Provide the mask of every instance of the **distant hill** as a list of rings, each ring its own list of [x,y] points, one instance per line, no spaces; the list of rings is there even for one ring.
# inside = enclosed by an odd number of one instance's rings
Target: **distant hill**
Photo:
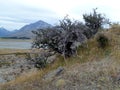
[[[39,29],[43,29],[48,27],[52,27],[53,26],[45,22],[40,20],[41,21],[38,21],[34,23],[28,24],[30,25],[25,25],[25,26],[18,30],[17,30],[8,36],[11,37],[16,37],[20,38],[21,37],[25,37],[29,38],[33,37],[33,33],[31,31]]]
[[[9,34],[11,34],[11,32],[2,27],[1,29],[0,27],[0,37],[5,37]]]

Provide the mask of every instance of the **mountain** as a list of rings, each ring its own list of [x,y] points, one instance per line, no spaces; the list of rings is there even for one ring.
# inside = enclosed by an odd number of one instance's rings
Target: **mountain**
[[[11,32],[2,27],[0,29],[0,37],[5,37],[9,34],[11,33]]]
[[[53,26],[41,20],[39,21],[38,21],[34,23],[32,23],[28,25],[26,25],[20,29],[15,31],[15,32],[9,35],[9,37],[16,37],[20,38],[21,37],[25,37],[30,38],[34,36],[32,32],[33,30],[42,29],[50,27],[51,27]]]

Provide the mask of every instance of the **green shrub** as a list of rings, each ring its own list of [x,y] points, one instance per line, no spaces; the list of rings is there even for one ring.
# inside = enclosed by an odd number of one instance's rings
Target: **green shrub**
[[[48,59],[46,59],[42,57],[37,57],[35,61],[35,67],[38,68],[45,68],[47,64],[46,61]]]
[[[67,17],[64,18],[64,19],[60,21],[60,24],[54,27],[50,28],[42,29],[35,31],[32,32],[36,35],[34,36],[36,36],[34,40],[33,41],[32,48],[37,48],[52,49],[52,50],[65,56],[65,57],[69,57],[75,54],[76,54],[77,49],[77,45],[78,46],[85,42],[87,38],[86,39],[87,34],[84,35],[85,31],[87,31],[88,28],[82,23],[77,21],[73,21]],[[76,42],[80,42],[78,43],[76,45]]]
[[[101,33],[101,35],[100,33],[97,37],[98,46],[103,49],[105,49],[105,46],[106,48],[109,44],[109,41],[107,37],[106,35],[105,37],[105,35]]]
[[[108,20],[103,14],[97,12],[97,8],[92,10],[94,11],[93,12],[89,14],[83,14],[83,18],[85,22],[85,25],[91,29],[88,30],[89,34],[88,32],[87,35],[92,36],[93,36],[97,33],[99,29],[103,28],[104,25],[109,24],[110,24],[109,18]]]
[[[95,35],[102,26],[104,25],[106,21],[105,17],[101,14],[96,12],[96,8],[95,10],[94,8],[93,13],[88,14],[84,14],[83,17],[83,18],[85,22],[85,24],[79,21],[72,20],[67,16],[62,20],[61,20],[59,24],[53,27],[49,27],[44,29],[40,29],[32,32],[35,34],[35,37],[32,44],[32,48],[37,48],[50,49],[56,52],[61,54],[65,57],[69,57],[76,54],[77,50],[78,45],[79,46]]]

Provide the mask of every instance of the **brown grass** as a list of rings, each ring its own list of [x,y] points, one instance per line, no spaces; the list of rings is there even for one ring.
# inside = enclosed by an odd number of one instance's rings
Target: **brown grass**
[[[103,49],[99,48],[98,45],[98,44],[94,38],[88,41],[86,47],[79,47],[77,56],[74,56],[65,60],[64,60],[62,56],[58,55],[56,62],[55,61],[52,65],[48,65],[45,69],[41,70],[34,71],[34,69],[32,72],[26,73],[15,80],[7,83],[3,85],[1,85],[2,90],[94,90],[120,90],[119,81],[116,81],[116,77],[117,79],[119,75],[120,65],[120,37],[119,32],[120,34],[120,29],[114,29],[114,31],[112,30],[107,31],[103,31],[105,35],[109,38],[110,45],[107,48]],[[65,68],[65,72],[59,76],[54,78],[52,81],[42,81],[42,77],[47,73],[55,69],[60,66],[66,67]],[[63,83],[65,84],[60,84]],[[57,86],[56,84],[57,82]]]
[[[31,51],[27,49],[0,49],[0,55],[15,54],[16,53],[26,53]]]

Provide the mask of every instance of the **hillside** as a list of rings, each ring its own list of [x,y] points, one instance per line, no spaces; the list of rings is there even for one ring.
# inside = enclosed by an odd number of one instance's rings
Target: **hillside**
[[[9,37],[25,37],[29,38],[33,37],[33,33],[32,32],[33,30],[42,29],[49,27],[51,27],[51,25],[43,21],[40,20],[34,23],[32,23],[28,25],[23,26],[22,28],[9,35]]]
[[[120,85],[119,87],[120,79],[120,71],[119,73],[120,67],[120,60],[119,62],[120,56],[120,26],[115,27],[110,29],[111,30],[101,31],[109,40],[109,46],[104,49],[99,48],[98,44],[96,40],[97,35],[93,38],[89,40],[88,41],[86,44],[87,47],[79,47],[78,50],[78,55],[70,58],[64,59],[62,56],[58,55],[57,54],[56,60],[55,62],[49,65],[44,69],[38,70],[33,70],[26,73],[24,73],[19,76],[14,80],[4,84],[0,84],[1,90],[120,90]],[[58,69],[62,70],[58,73]],[[54,73],[57,72],[57,74]]]
[[[11,32],[7,30],[4,28],[0,28],[0,37],[6,37],[7,35],[11,33]]]

